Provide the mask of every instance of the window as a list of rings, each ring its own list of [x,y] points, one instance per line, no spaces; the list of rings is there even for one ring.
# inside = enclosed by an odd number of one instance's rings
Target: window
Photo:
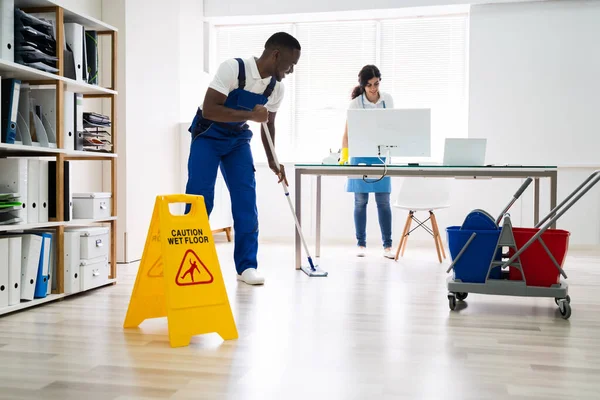
[[[383,76],[381,90],[388,92],[394,97],[395,108],[432,108],[432,158],[441,162],[445,137],[467,137],[467,28],[468,18],[466,14],[425,17],[407,17],[391,19],[312,22],[254,25],[219,25],[214,27],[215,39],[211,54],[213,72],[226,58],[259,56],[268,37],[276,31],[285,31],[294,35],[302,44],[302,55],[294,74],[283,81],[286,88],[285,98],[276,119],[276,148],[280,161],[297,162],[318,162],[328,155],[329,150],[337,151],[340,147],[351,92],[358,81],[358,73],[365,64],[378,64]],[[252,144],[255,161],[266,161],[259,135],[259,124],[251,124],[256,139]]]

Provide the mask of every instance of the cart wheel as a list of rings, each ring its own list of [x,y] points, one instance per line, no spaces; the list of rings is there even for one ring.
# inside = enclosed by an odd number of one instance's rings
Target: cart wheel
[[[571,300],[570,296],[568,294],[566,297],[566,301],[570,304]],[[561,299],[555,298],[555,302],[558,306],[559,304],[559,300]]]
[[[459,301],[463,301],[468,297],[468,293],[456,293],[456,297]]]
[[[559,310],[564,320],[569,319],[569,318],[571,315],[571,308],[570,304],[566,299],[565,301],[561,301],[559,304]]]
[[[456,297],[452,295],[449,295],[448,298],[449,302],[449,306],[451,310],[455,310],[456,306]]]

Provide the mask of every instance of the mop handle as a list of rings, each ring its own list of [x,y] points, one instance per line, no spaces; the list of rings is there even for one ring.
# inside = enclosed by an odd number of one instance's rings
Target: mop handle
[[[309,260],[312,260],[308,247],[303,236],[299,222],[291,201],[289,194],[288,187],[283,180],[282,183],[284,193],[287,198],[290,209],[294,217],[296,228],[300,236],[305,250]],[[266,123],[263,122],[262,125],[265,131],[271,152],[273,156],[275,164],[279,167],[280,165],[276,155],[273,143],[271,137],[270,131]]]

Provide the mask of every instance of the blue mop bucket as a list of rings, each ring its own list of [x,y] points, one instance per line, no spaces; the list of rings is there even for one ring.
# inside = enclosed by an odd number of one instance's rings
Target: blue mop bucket
[[[454,266],[454,279],[467,283],[485,283],[486,278],[489,267],[492,260],[501,231],[501,229],[485,229],[481,230],[469,229],[465,229],[458,226],[451,226],[446,229],[449,249],[452,260],[454,261],[473,233],[477,233],[475,237],[471,242],[459,260]],[[501,279],[501,269],[495,266],[490,273],[490,279]],[[496,261],[501,261],[501,249],[498,249],[495,256]]]

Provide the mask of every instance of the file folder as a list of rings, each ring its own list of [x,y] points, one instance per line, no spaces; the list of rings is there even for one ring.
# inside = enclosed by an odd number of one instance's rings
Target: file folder
[[[56,181],[56,161],[50,161],[48,171],[48,206],[49,219],[57,219],[57,195],[56,190],[57,186]],[[71,190],[71,186],[70,161],[64,161],[64,191],[63,195],[64,201],[64,207],[63,211],[64,215],[64,221],[71,221],[73,218],[73,200]]]
[[[64,231],[64,291],[69,294],[81,292],[80,285],[80,237],[79,232]]]
[[[39,210],[40,168],[40,160],[31,159],[26,160],[28,164],[27,183],[27,194],[28,198],[27,209],[27,223],[39,223]]]
[[[20,140],[23,145],[32,145],[31,123],[30,104],[30,97],[31,91],[29,83],[22,83],[19,99],[17,122],[17,141]]]
[[[40,254],[38,265],[36,281],[34,293],[34,298],[45,298],[47,294],[49,274],[50,261],[51,243],[52,245],[51,236],[49,233],[35,234],[42,239]]]
[[[18,193],[20,197],[19,200],[22,204],[21,210],[18,214],[19,218],[24,222],[28,221],[28,210],[29,206],[28,199],[28,159],[4,158],[0,158],[0,193]]]
[[[75,93],[70,91],[65,91],[64,96],[64,114],[63,145],[65,149],[70,150],[75,150],[75,129],[76,125],[75,108]]]
[[[9,306],[20,304],[20,291],[22,260],[22,238],[19,236],[8,238],[9,246],[9,251],[8,255],[9,259],[9,270],[8,274],[9,284]]]
[[[22,253],[21,276],[21,300],[33,300],[34,296],[42,247],[42,237],[34,234],[26,234],[22,236]]]
[[[0,309],[9,306],[9,245],[8,238],[0,238]]]
[[[55,289],[55,284],[56,280],[55,278],[56,274],[57,254],[57,242],[55,233],[50,233],[51,237],[51,241],[50,260],[48,280],[47,290],[46,294],[49,295],[51,294],[53,289]]]
[[[14,5],[14,0],[0,0],[0,59],[12,62],[14,62],[14,50],[15,46],[14,37],[14,16],[15,12]]]
[[[83,150],[84,138],[83,139],[84,127],[84,120],[83,116],[84,112],[83,107],[83,94],[79,93],[75,93],[75,127],[76,133],[74,146],[76,150]]]
[[[76,80],[79,81],[84,81],[84,60],[83,56],[84,48],[84,27],[77,23],[64,23],[64,29],[65,43],[69,46],[72,51],[74,60]]]
[[[17,119],[20,93],[21,85],[21,81],[17,79],[2,79],[1,86],[1,142],[14,145],[17,131]]]
[[[38,179],[39,189],[38,195],[39,197],[38,222],[40,223],[49,222],[49,161],[45,160],[39,160],[39,181]]]

